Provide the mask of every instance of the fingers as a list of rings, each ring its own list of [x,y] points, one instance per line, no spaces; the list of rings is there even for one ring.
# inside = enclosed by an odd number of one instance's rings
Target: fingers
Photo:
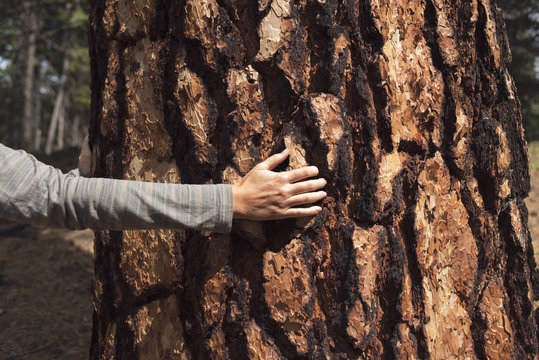
[[[318,168],[315,166],[308,166],[300,168],[281,173],[288,183],[293,183],[312,177],[317,176],[319,172]],[[289,150],[285,148],[281,153],[275,154],[270,157],[256,166],[254,167],[260,170],[273,170],[286,159],[289,155]]]
[[[323,210],[320,206],[311,206],[313,207],[303,208],[291,208],[285,211],[282,218],[300,217],[313,216],[317,214]]]
[[[286,201],[286,205],[290,207],[293,207],[299,205],[310,204],[321,200],[327,196],[327,193],[323,191],[319,191],[317,192],[313,192],[304,194],[296,195],[291,197]]]
[[[289,151],[290,150],[286,149],[280,153],[276,154],[273,155],[261,163],[256,166],[256,168],[263,170],[272,170],[278,166],[280,164],[287,158],[289,154]]]
[[[289,190],[291,195],[295,195],[300,194],[311,192],[319,190],[324,187],[327,183],[326,179],[320,178],[318,179],[314,179],[296,183],[289,185]]]
[[[310,177],[317,176],[319,172],[317,167],[315,166],[307,166],[309,167],[298,168],[300,169],[291,170],[285,173],[286,179],[287,177],[288,182],[293,183]]]

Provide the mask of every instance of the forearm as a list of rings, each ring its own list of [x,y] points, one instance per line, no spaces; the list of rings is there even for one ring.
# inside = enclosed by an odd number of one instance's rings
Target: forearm
[[[66,186],[61,192],[69,195],[59,202],[58,211],[64,211],[55,218],[65,218],[66,224],[57,224],[70,228],[80,225],[94,229],[107,229],[114,230],[137,229],[168,228],[172,229],[186,227],[202,230],[208,230],[222,232],[230,231],[232,220],[232,197],[230,188],[226,185],[191,185],[163,184],[107,179],[90,179],[74,177],[68,177],[61,186]]]

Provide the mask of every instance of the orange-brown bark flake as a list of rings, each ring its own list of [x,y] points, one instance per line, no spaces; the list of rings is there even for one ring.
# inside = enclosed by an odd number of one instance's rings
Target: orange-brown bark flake
[[[468,224],[468,214],[458,195],[458,184],[451,180],[449,172],[440,155],[436,154],[434,158],[428,160],[418,179],[419,185],[418,199],[415,210],[415,230],[417,234],[417,258],[423,278],[424,304],[425,314],[427,320],[424,329],[428,350],[433,359],[462,358],[475,358],[471,330],[471,319],[466,307],[466,298],[473,289],[473,281],[476,275],[478,250],[471,230]]]

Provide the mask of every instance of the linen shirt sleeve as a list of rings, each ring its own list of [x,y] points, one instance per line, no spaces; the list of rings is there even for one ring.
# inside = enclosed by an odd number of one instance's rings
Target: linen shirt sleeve
[[[44,226],[65,227],[72,229],[90,228],[95,230],[102,229],[118,230],[163,228],[172,229],[184,227],[220,232],[229,232],[232,225],[232,189],[230,185],[191,185],[152,183],[133,181],[97,178],[87,178],[64,174],[59,170],[40,162],[32,156],[23,151],[16,151],[0,144],[0,216],[8,220]]]

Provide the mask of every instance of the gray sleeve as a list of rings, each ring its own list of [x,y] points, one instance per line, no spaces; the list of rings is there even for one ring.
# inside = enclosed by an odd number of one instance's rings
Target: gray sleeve
[[[230,185],[192,185],[152,183],[122,180],[78,177],[71,174],[64,174],[59,170],[39,162],[32,156],[22,151],[15,151],[0,144],[0,216],[8,220],[30,223],[43,226],[65,227],[73,229],[85,228],[118,230],[164,228],[174,229],[183,227],[220,232],[229,232],[232,225],[232,189]]]
[[[73,169],[67,173],[67,175],[78,176],[83,176],[79,168],[75,168],[77,169]]]

